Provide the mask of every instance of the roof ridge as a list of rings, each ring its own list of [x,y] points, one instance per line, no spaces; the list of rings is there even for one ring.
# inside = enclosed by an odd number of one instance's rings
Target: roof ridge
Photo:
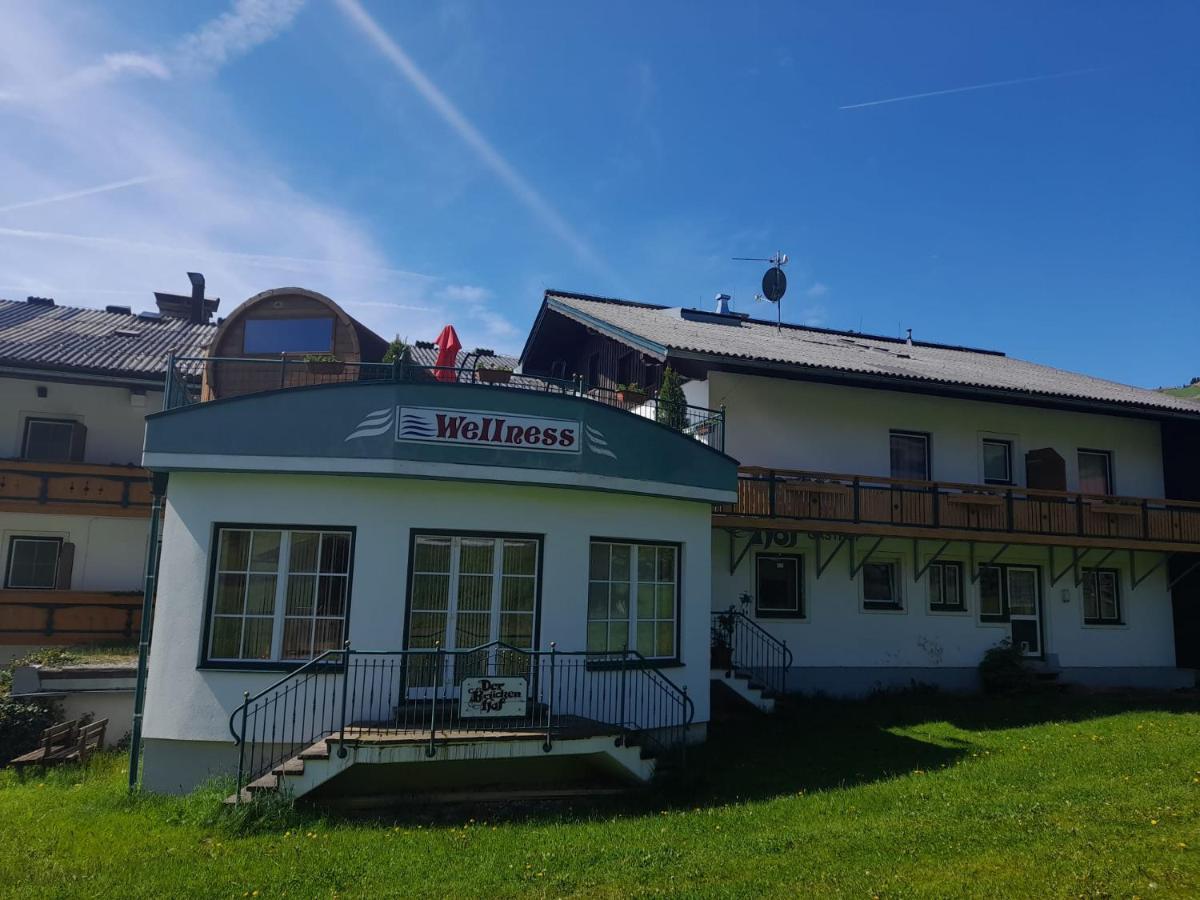
[[[1007,353],[998,350],[920,340],[888,336],[865,332],[827,328],[788,322],[779,322],[747,316],[742,321],[754,324],[785,328],[790,330],[858,339],[879,341],[907,346],[931,348],[1004,357]],[[546,289],[545,295],[623,306],[659,310],[681,309],[708,312],[694,307],[673,307],[645,302],[565,291]]]

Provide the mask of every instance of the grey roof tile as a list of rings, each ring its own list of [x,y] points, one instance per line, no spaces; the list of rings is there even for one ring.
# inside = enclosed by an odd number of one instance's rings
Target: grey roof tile
[[[1200,416],[1200,403],[1010,357],[998,352],[890,338],[785,324],[750,319],[715,322],[683,318],[681,309],[550,290],[544,295],[551,308],[587,324],[587,319],[674,351],[686,351],[756,363],[768,363],[913,381],[1089,401]]]
[[[201,355],[215,331],[214,324],[193,324],[178,318],[146,317],[96,309],[45,305],[0,299],[0,365],[57,370],[145,379],[165,375],[167,355],[173,350],[177,355]]]

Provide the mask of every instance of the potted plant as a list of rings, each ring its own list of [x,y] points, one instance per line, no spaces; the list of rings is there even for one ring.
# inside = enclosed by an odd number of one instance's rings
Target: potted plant
[[[320,354],[308,354],[304,356],[304,361],[309,372],[313,374],[330,375],[343,374],[345,363],[330,353],[322,353]]]
[[[687,403],[682,387],[682,380],[672,367],[667,367],[664,372],[658,394],[656,417],[657,421],[676,431],[684,431],[687,424]]]
[[[732,667],[732,639],[735,625],[734,611],[731,606],[729,610],[716,616],[716,619],[710,630],[710,669],[715,670],[731,671]]]
[[[618,385],[616,391],[618,401],[623,404],[630,405],[640,405],[646,401],[648,397],[647,391],[635,383],[629,384]]]
[[[513,370],[509,367],[505,366],[493,366],[489,365],[477,367],[475,373],[478,380],[486,384],[505,384],[509,383],[513,374]]]
[[[732,667],[732,647],[729,633],[718,624],[711,627],[710,668],[714,671],[729,671]]]

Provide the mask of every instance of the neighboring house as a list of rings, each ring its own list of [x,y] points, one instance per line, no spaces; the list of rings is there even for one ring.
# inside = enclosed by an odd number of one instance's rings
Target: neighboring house
[[[1052,677],[1081,683],[1170,686],[1194,683],[1194,672],[1178,669],[1171,590],[1179,610],[1195,610],[1200,595],[1183,584],[1200,551],[1200,503],[1200,483],[1184,477],[1185,461],[1200,432],[1200,404],[1019,360],[992,351],[753,320],[744,315],[665,307],[549,290],[522,355],[523,372],[583,377],[602,388],[636,381],[654,394],[668,365],[683,375],[689,403],[726,410],[725,450],[740,462],[739,500],[713,515],[713,610],[740,606],[745,632],[785,640],[794,663],[786,679],[788,689],[854,693],[921,682],[959,688],[975,686],[977,665],[986,649],[1008,637]],[[1178,657],[1194,666],[1195,632],[1181,635]],[[785,657],[778,651],[753,667],[770,668]]]
[[[103,310],[58,306],[52,299],[31,297],[25,302],[0,300],[0,554],[4,578],[0,591],[0,656],[13,656],[27,645],[125,641],[137,636],[151,499],[150,475],[140,466],[145,416],[161,409],[169,353],[201,353],[215,329],[206,322],[217,302],[209,299],[192,321],[191,298],[159,294],[159,312],[134,314],[128,307],[110,306]]]

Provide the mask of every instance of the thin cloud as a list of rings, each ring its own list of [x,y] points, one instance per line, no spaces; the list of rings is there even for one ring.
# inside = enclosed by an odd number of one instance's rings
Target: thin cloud
[[[110,192],[144,184],[159,180],[169,176],[161,175],[147,175],[99,185],[93,187],[0,206],[0,213],[4,213],[43,206],[51,204]]]
[[[318,258],[238,252],[212,248],[171,246],[154,243],[101,236],[0,227],[0,236],[40,241],[60,242],[70,244],[159,254],[164,253],[193,257],[218,257],[238,260],[262,267],[285,269],[308,268],[351,269],[429,281],[435,280],[434,276],[381,266]]]
[[[382,28],[357,0],[335,0],[336,5],[346,17],[385,57],[456,134],[473,149],[482,161],[538,219],[582,260],[609,278],[616,280],[612,270],[573,228],[491,144],[417,65],[411,57]]]
[[[841,106],[838,110],[849,110],[933,97],[1043,81],[1073,77],[1100,71],[1100,68],[1088,68],[1062,72],[1032,76],[978,84],[894,97]]]

